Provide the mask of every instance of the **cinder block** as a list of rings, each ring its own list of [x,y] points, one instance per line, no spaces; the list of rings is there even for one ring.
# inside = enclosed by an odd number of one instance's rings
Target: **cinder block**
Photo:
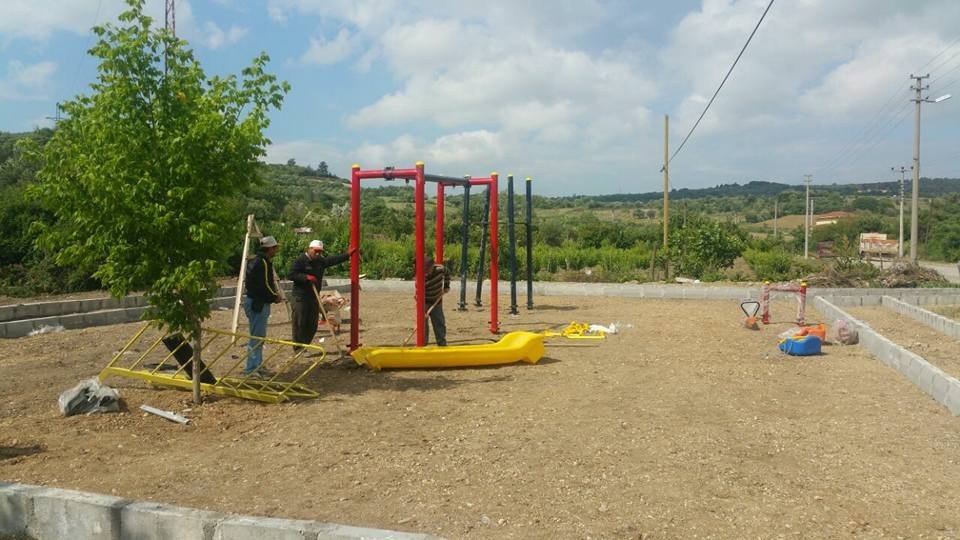
[[[16,535],[26,533],[33,510],[31,494],[39,488],[32,486],[17,484],[0,483],[0,535]]]
[[[148,538],[152,540],[212,540],[216,530],[217,523],[227,518],[225,514],[214,512],[177,507],[147,502],[134,502],[120,509],[120,531],[122,539]]]
[[[120,521],[120,509],[131,502],[115,497],[60,489],[48,488],[36,491],[33,495],[33,516],[28,525],[27,534],[39,539],[121,540]]]
[[[227,518],[217,524],[214,540],[316,540],[321,528],[320,524],[312,521],[266,518],[247,516],[236,516]]]
[[[946,404],[946,396],[952,386],[960,386],[960,381],[958,381],[954,378],[949,376],[942,376],[938,377],[935,377],[933,381],[931,394],[936,401],[942,404]]]
[[[960,416],[960,384],[951,384],[943,403],[953,415]]]
[[[320,524],[318,540],[355,540],[359,539],[370,540],[439,540],[439,538],[431,535],[365,528],[332,524]]]
[[[917,384],[923,391],[932,396],[933,394],[934,380],[937,376],[938,369],[928,363],[921,363],[920,370],[918,377]]]

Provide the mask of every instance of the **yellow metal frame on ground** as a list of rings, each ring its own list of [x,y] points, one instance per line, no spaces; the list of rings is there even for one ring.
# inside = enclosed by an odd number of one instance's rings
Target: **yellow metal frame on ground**
[[[202,377],[205,372],[213,373],[212,369],[232,348],[239,337],[277,346],[271,354],[263,359],[262,367],[272,367],[276,373],[268,379],[243,376],[241,366],[245,363],[248,353],[234,356],[237,360],[217,379],[215,384],[201,383],[201,392],[271,403],[278,403],[292,398],[307,399],[319,398],[319,393],[299,383],[325,360],[326,353],[323,347],[212,329],[203,330],[206,339],[201,345],[201,357],[204,367],[197,376]],[[156,385],[192,390],[192,381],[185,372],[186,363],[171,374],[163,369],[168,362],[185,342],[168,354],[152,369],[145,366],[144,360],[156,351],[156,356],[164,353],[156,350],[166,336],[161,334],[128,366],[118,366],[120,359],[127,355],[153,323],[148,321],[114,356],[110,362],[98,375],[100,382],[112,375],[143,380]],[[304,358],[308,351],[316,353],[318,357],[301,370],[291,371],[297,361]],[[279,354],[289,348],[289,354],[285,360]],[[292,380],[280,380],[284,375],[293,376]]]

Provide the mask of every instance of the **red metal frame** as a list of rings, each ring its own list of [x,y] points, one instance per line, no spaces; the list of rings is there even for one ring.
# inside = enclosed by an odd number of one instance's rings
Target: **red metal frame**
[[[498,172],[493,172],[489,178],[469,178],[470,185],[489,185],[491,195],[490,204],[490,251],[491,255],[490,272],[491,287],[490,291],[491,299],[491,307],[490,332],[495,334],[499,333],[498,309],[498,193]]]
[[[771,292],[789,292],[798,294],[798,309],[796,323],[801,326],[805,324],[805,310],[807,283],[802,281],[799,285],[789,284],[772,284],[765,282],[762,287],[761,298],[761,310],[762,308],[761,321],[764,324],[770,324],[770,314],[769,309]]]
[[[361,170],[359,165],[353,165],[351,181],[350,278],[351,283],[350,332],[350,352],[359,347],[359,317],[360,309],[359,282],[360,260],[359,248],[360,236],[360,181],[367,179],[402,179],[415,181],[415,258],[416,346],[426,345],[425,326],[426,307],[424,303],[425,271],[424,257],[425,241],[425,185],[424,162],[417,162],[414,169],[391,169]],[[494,171],[489,178],[470,179],[470,185],[489,185],[491,190],[490,222],[491,268],[491,311],[490,332],[499,333],[497,292],[498,288],[498,254],[497,197],[498,175]],[[437,204],[435,262],[443,263],[444,190],[446,186],[455,184],[439,181],[437,191]]]

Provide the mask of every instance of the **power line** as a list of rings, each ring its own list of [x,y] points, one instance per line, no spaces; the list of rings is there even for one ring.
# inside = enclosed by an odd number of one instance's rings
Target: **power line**
[[[766,8],[734,61],[698,119],[685,137],[679,146],[670,157],[664,167],[668,166],[684,146],[707,112],[727,80],[753,38],[759,27],[772,6],[774,0],[770,0]]]
[[[905,118],[904,111],[909,111],[909,106],[905,104],[895,112],[891,112],[895,109],[887,110],[890,105],[897,102],[896,98],[905,92],[908,83],[903,83],[884,103],[862,130],[823,166],[816,170],[821,173],[831,172],[860,152],[874,148],[892,132]],[[957,37],[927,61],[921,69],[925,68],[960,43],[960,37]],[[948,63],[960,54],[957,52],[939,63],[934,67],[938,68]],[[960,64],[937,78],[939,79],[960,68]],[[889,114],[891,115],[885,121],[880,119]]]

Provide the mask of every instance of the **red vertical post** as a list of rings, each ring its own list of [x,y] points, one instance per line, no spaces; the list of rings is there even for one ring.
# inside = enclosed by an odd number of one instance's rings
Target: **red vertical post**
[[[435,256],[434,258],[435,264],[443,264],[444,258],[444,233],[443,229],[444,225],[444,205],[445,187],[442,182],[437,182],[436,218],[436,237]]]
[[[490,271],[491,287],[491,310],[490,331],[495,334],[499,333],[498,310],[498,173],[494,172],[491,175],[490,228],[490,237],[491,259]]]
[[[798,320],[798,324],[802,326],[805,324],[805,306],[806,302],[807,282],[801,282],[800,287],[799,296],[800,294],[798,311],[799,313]]]
[[[350,341],[349,348],[351,352],[359,347],[359,317],[360,305],[359,284],[360,262],[359,246],[360,236],[360,167],[357,163],[352,166],[351,191],[351,208],[350,217],[351,221],[350,236],[350,248],[351,252],[350,263],[350,279],[351,287],[350,296],[351,300],[350,311]]]
[[[424,162],[416,162],[415,192],[415,274],[416,328],[416,346],[421,347],[426,344],[425,327],[425,271],[424,267],[425,201],[425,185]]]

